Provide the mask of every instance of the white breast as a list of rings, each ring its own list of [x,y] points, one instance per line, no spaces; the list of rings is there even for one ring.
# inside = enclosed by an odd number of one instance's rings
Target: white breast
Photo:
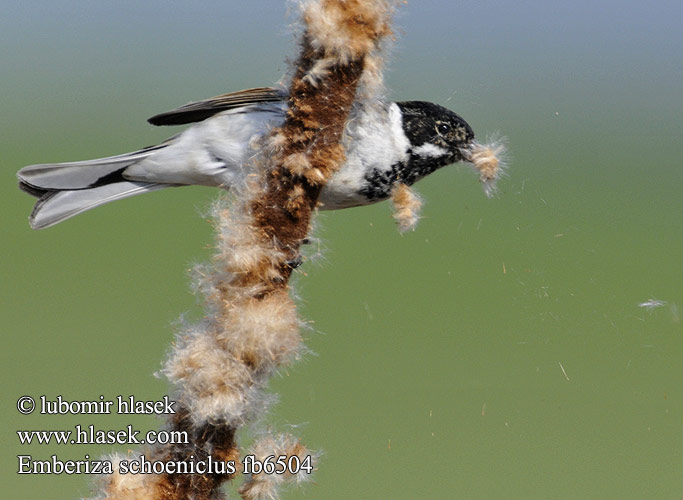
[[[410,144],[403,130],[401,112],[396,103],[368,106],[356,113],[347,126],[344,142],[346,149],[346,163],[330,180],[322,190],[320,200],[322,210],[337,209],[368,204],[367,198],[360,193],[366,182],[365,175],[375,169],[388,172],[395,163],[407,160]]]

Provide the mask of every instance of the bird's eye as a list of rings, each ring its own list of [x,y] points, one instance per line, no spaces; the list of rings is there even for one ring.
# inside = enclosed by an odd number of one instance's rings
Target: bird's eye
[[[436,125],[436,129],[437,131],[440,135],[444,135],[448,134],[451,130],[451,128],[449,124],[445,123],[440,123]]]

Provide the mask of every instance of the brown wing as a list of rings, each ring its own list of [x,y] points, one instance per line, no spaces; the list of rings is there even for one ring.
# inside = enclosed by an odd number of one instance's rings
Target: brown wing
[[[284,101],[287,93],[282,89],[263,87],[244,90],[221,95],[204,100],[190,103],[170,111],[156,115],[148,119],[148,122],[156,126],[179,125],[202,121],[222,111],[262,103]]]

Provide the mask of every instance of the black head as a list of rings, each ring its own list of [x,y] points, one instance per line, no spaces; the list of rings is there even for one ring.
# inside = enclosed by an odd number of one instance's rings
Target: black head
[[[448,109],[434,103],[419,101],[396,102],[402,112],[403,130],[411,144],[411,162],[428,163],[436,168],[468,158],[468,151],[474,140],[474,133],[466,121],[458,115]]]
[[[391,166],[390,170],[373,168],[365,176],[366,184],[361,191],[369,200],[374,201],[387,198],[397,181],[409,186],[440,168],[446,165],[471,158],[471,149],[474,143],[474,133],[469,125],[457,114],[437,104],[420,101],[396,102],[401,112],[403,131],[409,143],[407,161],[401,161]]]

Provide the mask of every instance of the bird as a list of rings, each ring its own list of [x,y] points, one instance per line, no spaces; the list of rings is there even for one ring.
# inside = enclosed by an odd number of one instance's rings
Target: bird
[[[284,88],[260,87],[225,94],[188,104],[147,119],[154,126],[190,125],[186,129],[162,143],[125,154],[86,161],[30,165],[18,170],[19,188],[38,199],[28,220],[33,229],[47,228],[92,208],[120,199],[169,187],[200,185],[226,189],[238,188],[253,171],[254,144],[285,122],[288,106],[288,93]],[[422,101],[393,102],[376,99],[369,103],[360,103],[352,109],[344,133],[345,162],[321,190],[318,206],[323,210],[333,210],[372,204],[389,198],[394,187],[401,183],[409,186],[444,166],[462,161],[476,165],[476,140],[471,126],[456,113],[438,104]]]

